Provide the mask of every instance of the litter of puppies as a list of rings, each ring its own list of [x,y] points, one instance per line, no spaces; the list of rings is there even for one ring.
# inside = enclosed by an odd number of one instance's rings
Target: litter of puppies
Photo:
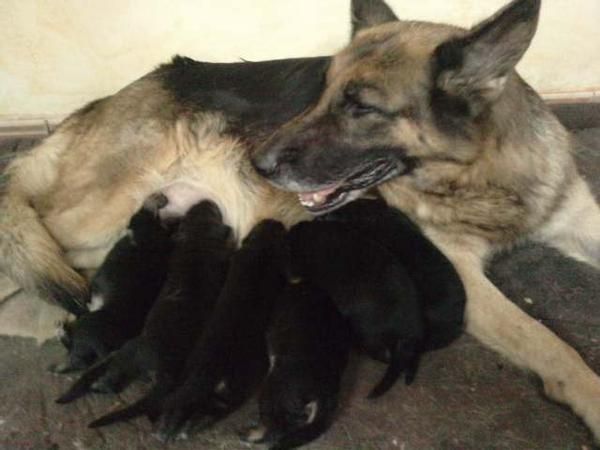
[[[167,443],[200,432],[237,409],[258,390],[259,421],[239,433],[243,442],[265,444],[272,449],[296,448],[321,436],[335,420],[342,377],[353,347],[389,365],[385,374],[369,395],[370,399],[385,394],[402,374],[407,385],[414,381],[422,353],[447,346],[461,334],[466,296],[460,278],[447,258],[401,213],[379,200],[360,200],[337,211],[297,225],[286,231],[282,224],[269,219],[258,223],[236,251],[232,234],[214,203],[204,201],[192,207],[183,218],[165,228],[156,214],[142,209],[132,220],[129,234],[119,241],[95,277],[104,302],[65,326],[66,335],[62,340],[68,351],[67,362],[54,368],[57,373],[86,369],[57,403],[68,403],[90,392],[119,393],[135,380],[148,376],[154,383],[146,395],[131,405],[94,420],[89,426],[98,427],[144,415],[153,423],[157,438]]]

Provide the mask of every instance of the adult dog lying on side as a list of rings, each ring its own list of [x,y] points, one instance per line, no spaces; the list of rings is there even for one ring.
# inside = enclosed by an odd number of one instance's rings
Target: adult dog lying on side
[[[455,264],[467,290],[467,330],[484,343],[541,376],[548,395],[573,407],[600,440],[600,380],[573,349],[510,302],[483,274],[484,261],[494,252],[528,238],[552,245],[570,256],[600,268],[600,210],[574,165],[569,135],[536,94],[513,70],[526,50],[536,30],[540,0],[516,0],[487,21],[467,30],[440,24],[400,21],[382,0],[353,0],[354,40],[331,61],[325,58],[241,64],[205,64],[178,58],[109,97],[93,102],[66,120],[52,136],[10,166],[8,189],[0,204],[0,268],[25,287],[72,309],[87,300],[87,284],[75,269],[96,268],[145,198],[157,190],[165,193],[176,214],[201,198],[213,198],[238,236],[242,237],[262,218],[271,217],[290,225],[308,216],[292,194],[279,191],[258,177],[248,159],[248,152],[263,142],[263,138],[316,102],[316,106],[281,128],[254,157],[255,167],[279,187],[300,193],[302,202],[313,212],[327,211],[359,196],[361,190],[376,185],[389,204],[406,212]],[[324,72],[327,84],[321,97]]]

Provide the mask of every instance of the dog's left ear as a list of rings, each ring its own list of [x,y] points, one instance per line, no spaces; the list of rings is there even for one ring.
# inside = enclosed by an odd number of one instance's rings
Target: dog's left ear
[[[514,0],[492,17],[474,27],[463,37],[452,39],[440,45],[434,53],[434,72],[436,87],[449,94],[469,100],[492,101],[499,97],[503,90],[508,77],[528,48],[536,32],[539,15],[541,0]]]
[[[399,20],[390,7],[382,0],[351,0],[351,15],[352,31],[351,36],[354,37],[357,33],[363,29],[389,22],[393,22]]]

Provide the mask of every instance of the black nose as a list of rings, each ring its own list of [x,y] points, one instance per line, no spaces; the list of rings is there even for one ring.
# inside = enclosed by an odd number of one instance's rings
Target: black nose
[[[264,177],[271,178],[279,176],[285,168],[289,168],[291,166],[297,161],[299,153],[298,149],[293,147],[287,147],[280,149],[270,149],[270,151],[264,152],[255,156],[252,161],[253,165],[259,174]]]

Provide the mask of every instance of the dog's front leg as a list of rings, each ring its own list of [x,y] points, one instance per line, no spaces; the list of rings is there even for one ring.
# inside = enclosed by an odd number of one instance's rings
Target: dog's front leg
[[[600,379],[585,363],[577,352],[546,327],[525,313],[506,297],[488,280],[483,271],[484,258],[489,249],[486,244],[463,239],[459,242],[444,235],[431,232],[429,236],[455,265],[464,283],[467,294],[466,323],[468,332],[484,344],[500,353],[519,366],[533,371],[542,378],[546,394],[556,401],[567,404],[583,419],[593,432],[596,438],[600,442]]]
[[[572,185],[566,193],[561,205],[544,226],[539,229],[532,237],[536,240],[559,250],[566,255],[600,269],[600,208],[584,180],[579,177]]]

